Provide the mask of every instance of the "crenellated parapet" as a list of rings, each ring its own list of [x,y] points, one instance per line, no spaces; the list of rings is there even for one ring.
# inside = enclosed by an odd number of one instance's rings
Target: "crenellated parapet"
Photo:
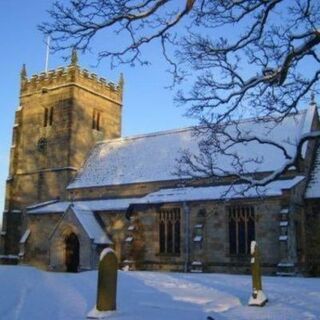
[[[110,98],[121,103],[122,99],[123,85],[123,79],[121,75],[118,83],[109,82],[105,79],[97,76],[97,74],[89,72],[88,70],[80,68],[79,66],[73,63],[66,67],[59,67],[56,69],[34,75],[29,78],[27,78],[25,66],[23,68],[23,72],[21,72],[21,90],[20,92],[22,97],[36,93],[41,93],[58,88],[63,86],[74,85],[94,92]]]

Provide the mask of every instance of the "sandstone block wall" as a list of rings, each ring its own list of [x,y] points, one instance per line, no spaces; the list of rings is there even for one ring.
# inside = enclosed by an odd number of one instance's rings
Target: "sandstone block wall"
[[[259,202],[255,200],[249,201],[239,201],[234,203],[226,202],[196,202],[188,204],[189,217],[185,214],[186,207],[180,203],[163,206],[164,208],[176,207],[180,208],[181,214],[181,251],[180,255],[169,254],[171,255],[159,254],[159,215],[157,207],[150,207],[135,213],[133,219],[141,224],[135,235],[131,245],[133,249],[140,250],[140,256],[136,251],[136,255],[140,260],[135,262],[142,268],[153,270],[155,269],[180,271],[184,270],[187,258],[189,269],[193,261],[198,261],[202,262],[205,271],[216,272],[249,272],[250,262],[250,256],[234,256],[230,255],[229,244],[229,224],[227,207],[234,204],[247,206],[248,205],[253,206],[255,211],[255,233],[256,239],[259,243],[261,250],[263,265],[266,272],[270,273],[275,272],[280,258],[279,245],[279,236],[280,232],[279,225],[279,213],[281,209],[281,199],[275,198]],[[203,224],[203,240],[201,245],[193,240],[195,236],[195,225]],[[189,219],[189,233],[186,228],[187,228],[186,219]],[[142,245],[139,245],[142,238]],[[186,239],[187,234],[189,239]]]
[[[66,68],[61,68],[27,78],[25,68],[21,74],[20,106],[16,113],[11,150],[9,176],[6,195],[5,208],[7,212],[6,219],[7,226],[3,226],[7,231],[6,235],[2,237],[5,243],[5,253],[17,254],[18,243],[21,236],[25,218],[22,213],[24,208],[29,205],[50,200],[66,198],[66,187],[72,179],[77,171],[83,163],[92,147],[97,141],[109,138],[119,137],[121,133],[122,87],[123,83],[113,84],[73,64]],[[99,128],[92,129],[93,110],[100,112],[99,119]],[[19,219],[11,214],[15,210],[21,210]]]

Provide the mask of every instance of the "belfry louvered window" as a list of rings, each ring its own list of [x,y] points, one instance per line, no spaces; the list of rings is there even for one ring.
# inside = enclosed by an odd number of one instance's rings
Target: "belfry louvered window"
[[[99,131],[100,131],[100,128],[101,116],[100,112],[95,109],[93,110],[92,121],[92,129]]]
[[[235,206],[231,207],[228,207],[229,221],[229,236],[230,254],[235,255],[250,255],[250,245],[251,241],[255,240],[255,221],[254,208],[251,206]]]
[[[161,209],[159,213],[159,247],[160,253],[165,254],[180,254],[180,240],[181,234],[180,230],[181,226],[181,221],[180,223],[181,218],[180,209],[178,208],[172,208],[168,209]]]
[[[53,107],[49,107],[51,108],[44,108],[44,117],[43,126],[45,127],[52,126],[53,120]]]

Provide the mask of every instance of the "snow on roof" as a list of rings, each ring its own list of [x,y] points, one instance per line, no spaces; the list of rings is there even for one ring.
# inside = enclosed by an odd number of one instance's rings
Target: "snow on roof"
[[[252,188],[243,192],[246,186],[241,184],[235,185],[223,185],[200,187],[192,187],[174,188],[162,189],[140,198],[124,198],[116,199],[94,200],[67,202],[68,201],[53,203],[43,206],[40,203],[38,209],[33,205],[31,209],[27,208],[27,214],[64,213],[71,204],[77,209],[86,211],[123,211],[127,210],[130,204],[162,203],[167,202],[194,201],[215,200],[237,198],[266,197],[282,195],[282,190],[290,189],[303,180],[304,176],[297,176],[291,179],[273,181],[265,187]]]
[[[27,229],[24,233],[19,242],[20,244],[24,244],[27,240],[29,237],[31,232],[30,229]]]
[[[200,138],[194,135],[192,128],[183,129],[112,140],[101,142],[95,145],[82,169],[74,180],[67,188],[70,189],[135,183],[157,181],[173,180],[186,177],[179,177],[175,174],[177,162],[183,151],[187,150],[194,154],[199,154],[198,142]],[[272,120],[257,123],[253,120],[240,121],[239,128],[244,135],[252,135],[278,143],[285,147],[289,154],[294,154],[295,147],[305,129],[309,127],[304,121],[311,118],[312,109],[308,114],[308,119],[306,119],[306,111],[286,117],[282,122],[276,123]],[[246,172],[265,171],[272,171],[281,167],[286,160],[281,151],[270,145],[262,144],[254,141],[249,143],[235,146],[233,151],[237,153],[243,160],[250,158],[259,159],[256,163],[248,162],[244,168]],[[224,155],[217,155],[216,166],[230,172],[235,170],[231,159]],[[230,125],[230,133],[235,132],[236,128]]]
[[[301,135],[311,132],[313,119],[314,119],[314,116],[317,112],[317,107],[316,103],[312,102],[311,103],[306,111],[306,113],[304,123],[302,128]],[[302,155],[304,158],[307,150],[307,144],[305,143],[302,148]]]
[[[38,203],[35,204],[27,207],[27,209],[34,209],[47,206],[47,205],[52,204],[59,203],[59,200],[49,200],[49,201]]]
[[[41,203],[37,206],[35,205],[28,207],[27,208],[27,212],[28,214],[47,213],[61,213],[65,212],[71,203],[72,202],[55,202],[53,203]]]
[[[109,248],[105,248],[105,250],[104,248],[102,252],[101,252],[99,260],[102,261],[104,257],[108,254],[112,254],[115,255],[115,253],[113,249]]]
[[[313,169],[310,176],[310,180],[307,187],[305,195],[305,198],[320,198],[320,145],[317,150]]]
[[[156,192],[151,193],[141,199],[140,203],[164,203],[188,201],[198,201],[211,200],[243,198],[265,197],[278,196],[282,195],[282,190],[290,189],[303,180],[304,176],[297,176],[293,178],[285,180],[280,180],[272,182],[265,187],[252,188],[245,191],[246,185],[225,185],[205,187],[190,187],[170,189],[162,189]]]
[[[71,209],[75,214],[78,220],[85,230],[88,235],[90,239],[94,240],[94,243],[99,244],[112,244],[112,242],[109,238],[105,233],[99,224],[94,216],[93,212],[87,208],[83,206],[79,207],[77,206],[71,205]]]
[[[92,211],[108,211],[112,210],[117,211],[126,210],[130,204],[135,203],[140,199],[136,198],[121,198],[119,199],[92,200],[82,201],[76,201],[72,202],[66,201],[53,203],[45,205],[39,204],[38,207],[34,206],[27,208],[27,213],[30,214],[61,213],[65,212],[71,203],[80,208],[83,207],[87,208]]]

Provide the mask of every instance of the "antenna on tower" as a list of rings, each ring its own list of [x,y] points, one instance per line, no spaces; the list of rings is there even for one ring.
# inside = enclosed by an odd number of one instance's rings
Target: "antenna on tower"
[[[46,52],[45,67],[45,71],[47,74],[48,70],[48,63],[49,59],[50,47],[50,35],[47,36],[46,47]]]

